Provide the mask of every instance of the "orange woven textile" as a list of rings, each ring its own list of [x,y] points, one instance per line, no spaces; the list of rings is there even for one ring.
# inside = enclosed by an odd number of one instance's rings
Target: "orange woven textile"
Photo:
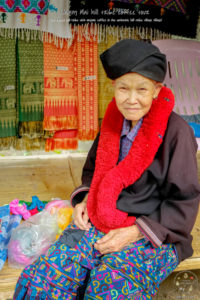
[[[46,151],[57,149],[76,149],[78,145],[77,133],[78,125],[77,98],[77,78],[75,64],[76,40],[69,49],[65,40],[62,50],[51,43],[44,42],[44,119],[43,126],[45,130],[56,131],[63,131],[62,135],[56,136],[46,140]],[[71,130],[75,130],[73,136],[71,135],[71,131],[68,134],[67,130]]]
[[[44,120],[43,125],[45,130],[54,131],[54,137],[46,140],[46,151],[57,149],[76,149],[78,145],[78,140],[94,140],[98,131],[98,57],[97,34],[94,30],[93,25],[87,28],[88,35],[85,34],[85,27],[79,25],[73,33],[74,37],[72,45],[69,48],[65,40],[62,50],[51,43],[44,42]]]
[[[81,39],[77,43],[77,61],[78,83],[78,138],[81,140],[92,140],[95,138],[98,131],[98,56],[97,35],[92,37],[90,33],[89,35],[91,37],[86,39],[86,37],[82,35]],[[78,37],[82,33],[78,32]],[[92,30],[91,26],[88,30]],[[79,26],[79,30],[82,28]]]
[[[56,131],[53,137],[54,138],[48,138],[46,142],[45,149],[47,151],[59,149],[77,149],[78,145],[77,135],[77,131],[76,129],[72,130],[68,130]]]

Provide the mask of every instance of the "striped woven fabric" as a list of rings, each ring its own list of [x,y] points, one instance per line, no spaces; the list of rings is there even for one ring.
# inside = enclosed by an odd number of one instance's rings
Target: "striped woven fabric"
[[[1,75],[0,86],[0,137],[9,137],[16,136],[17,130],[16,100],[16,58],[15,53],[16,51],[15,40],[2,38],[0,36],[0,65]]]
[[[188,1],[188,0],[151,0],[112,0],[115,2],[122,2],[126,3],[139,4],[154,5],[159,6],[165,9],[167,9],[181,13],[185,14],[186,12],[186,5]]]
[[[88,36],[85,35],[84,27],[79,26],[78,31],[74,31],[74,37],[73,44],[69,47],[65,41],[61,50],[51,43],[44,42],[44,129],[55,132],[52,138],[47,139],[46,146],[46,151],[57,149],[76,149],[78,145],[78,140],[93,140],[98,132],[98,61],[97,38],[97,32],[94,33],[93,26],[87,28],[88,32]]]
[[[63,46],[61,50],[51,43],[44,42],[44,118],[43,125],[45,130],[49,130],[54,132],[58,131],[61,132],[54,137],[46,140],[46,150],[48,151],[56,149],[73,149],[77,148],[78,144],[77,134],[78,124],[77,99],[77,70],[75,67],[75,54],[77,45],[75,39],[74,42],[69,49],[66,41]],[[71,130],[75,130],[72,135]],[[70,133],[66,132],[70,129]]]
[[[89,33],[90,39],[82,36],[81,40],[77,41],[77,59],[78,85],[78,136],[79,140],[92,140],[95,138],[98,131],[98,55],[97,36],[97,32],[93,36]],[[93,30],[92,25],[89,29],[89,32]],[[81,26],[78,27],[81,28]]]
[[[43,66],[43,46],[42,42],[38,40],[27,42],[23,40],[18,40],[17,45],[17,50],[18,80],[18,103],[19,117],[19,121],[43,121],[43,113],[44,91]]]
[[[49,0],[33,0],[35,1],[27,0],[10,0],[4,1],[6,0],[0,0],[0,11],[3,12],[20,12],[38,14],[47,14],[49,5]]]

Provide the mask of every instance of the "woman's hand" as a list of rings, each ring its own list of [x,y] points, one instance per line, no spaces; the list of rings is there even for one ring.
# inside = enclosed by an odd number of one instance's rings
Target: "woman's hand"
[[[107,254],[112,252],[116,252],[120,251],[131,243],[143,238],[143,236],[140,231],[136,225],[133,225],[133,226],[116,229],[112,230],[102,238],[95,243],[94,247],[102,254]]]
[[[88,195],[87,194],[83,201],[75,206],[73,215],[74,217],[74,222],[77,227],[83,230],[89,231],[88,230],[90,229],[91,225],[89,222],[89,218],[87,210],[87,199]]]

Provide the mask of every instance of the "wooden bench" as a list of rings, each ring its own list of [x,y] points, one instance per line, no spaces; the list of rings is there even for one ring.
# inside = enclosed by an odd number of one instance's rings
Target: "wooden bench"
[[[48,200],[55,197],[59,197],[63,199],[69,199],[70,195],[74,188],[80,185],[82,168],[87,154],[78,154],[67,157],[36,158],[22,159],[17,160],[1,159],[0,186],[1,186],[0,201],[0,205],[7,204],[15,198],[30,200],[32,195],[37,195],[40,200]],[[22,269],[9,268],[7,261],[0,273],[0,299],[3,300],[12,299],[13,292],[18,278],[22,270]],[[200,269],[200,252],[199,248],[200,240],[200,215],[199,213],[196,223],[192,232],[193,236],[193,241],[194,253],[192,257],[182,262],[175,271],[184,270]],[[199,179],[200,177],[200,152],[198,152],[197,156],[199,167]]]

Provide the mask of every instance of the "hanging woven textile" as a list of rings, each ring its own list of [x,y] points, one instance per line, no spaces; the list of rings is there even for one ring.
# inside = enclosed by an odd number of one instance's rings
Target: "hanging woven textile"
[[[78,26],[78,32],[77,51],[76,60],[77,64],[78,80],[78,138],[81,140],[92,140],[95,138],[98,131],[98,57],[97,34],[97,28],[94,24],[90,26]]]
[[[43,46],[42,42],[37,39],[32,41],[27,42],[23,40],[17,40],[17,70],[18,78],[17,76],[18,88],[18,109],[20,134],[21,136],[26,135],[30,137],[39,137],[43,135],[43,129],[42,125],[43,117],[44,90],[43,67]]]
[[[99,101],[98,105],[99,111],[99,119],[103,119],[108,103],[112,100],[113,94],[113,88],[111,80],[107,77],[104,70],[101,62],[99,58],[98,61],[98,74],[99,78],[98,83],[98,97]],[[113,35],[110,31],[110,35],[108,32],[107,40],[103,40],[99,43],[98,48],[98,57],[107,49],[109,48],[118,41],[118,35],[114,34]],[[115,33],[117,29],[113,28],[113,30]]]
[[[0,88],[0,138],[3,138],[16,136],[17,132],[17,126],[16,105],[16,57],[15,55],[16,51],[16,47],[15,40],[2,38],[0,36],[0,67],[1,73]],[[1,139],[0,145],[2,141]]]
[[[70,7],[71,11],[77,11],[75,16],[72,12],[70,15],[70,23],[74,25],[77,24],[86,24],[89,22],[109,26],[120,26],[127,27],[129,26],[134,27],[138,26],[143,27],[154,28],[171,34],[194,38],[196,37],[197,24],[199,12],[200,1],[196,0],[121,0],[100,1],[86,0],[82,1],[72,0]]]
[[[186,13],[187,4],[188,0],[167,0],[169,1],[161,0],[111,0],[114,2],[118,2],[140,4],[153,5],[157,6],[174,11],[181,13]]]
[[[9,0],[11,1],[0,0],[0,11],[5,12],[20,12],[36,14],[47,14],[49,4],[49,0],[36,0],[32,1],[26,0]]]
[[[70,48],[68,48],[67,42],[64,41],[62,50],[51,43],[44,42],[44,120],[43,125],[45,130],[56,132],[52,138],[47,139],[45,149],[48,151],[56,149],[76,149],[78,145],[78,140],[77,136],[78,130],[77,96],[77,68],[75,68],[75,56],[77,44],[75,38]]]
[[[69,0],[36,0],[32,1],[26,0],[11,0],[7,1],[3,0],[0,0],[0,34],[4,36],[19,36],[28,40],[32,34],[29,30],[35,30],[34,35],[39,36],[42,41],[44,38],[44,33],[52,33],[54,41],[58,44],[58,37],[68,39],[66,38],[71,38],[71,32],[69,24]],[[60,41],[62,45],[62,41]]]
[[[134,18],[132,26],[144,26],[158,29],[171,34],[194,38],[196,37],[197,26],[200,6],[200,1],[196,0],[133,0],[112,0],[108,3],[112,3],[112,9],[119,8],[129,9],[134,11]],[[137,24],[139,20],[140,24]]]

